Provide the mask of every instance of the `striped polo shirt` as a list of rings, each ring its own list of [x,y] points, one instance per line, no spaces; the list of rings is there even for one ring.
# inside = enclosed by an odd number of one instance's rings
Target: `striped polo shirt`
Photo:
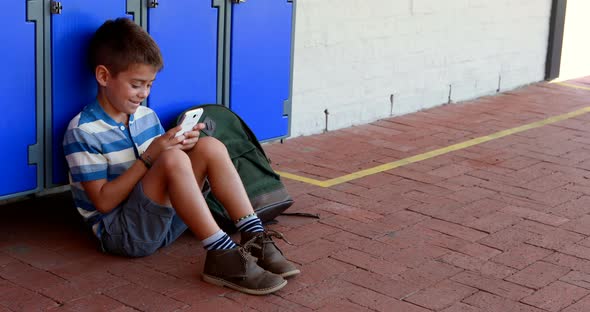
[[[153,139],[163,134],[164,130],[155,112],[147,107],[141,106],[129,118],[129,126],[115,121],[104,111],[97,100],[86,107],[76,116],[70,122],[63,140],[63,144],[65,155],[70,171],[70,183],[74,201],[78,211],[98,237],[101,232],[99,226],[103,215],[94,206],[82,186],[81,182],[103,179],[111,181],[127,170],[149,146]]]

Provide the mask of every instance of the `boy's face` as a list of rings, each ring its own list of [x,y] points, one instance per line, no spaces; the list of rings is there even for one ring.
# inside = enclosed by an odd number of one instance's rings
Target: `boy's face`
[[[99,95],[99,100],[107,112],[117,121],[122,122],[119,118],[124,118],[128,115],[135,113],[142,101],[146,99],[150,93],[152,85],[155,79],[157,71],[152,65],[136,64],[130,66],[127,70],[120,72],[117,76],[113,77],[110,73],[107,68],[101,65],[97,67],[96,72],[97,81],[101,87],[102,95]]]

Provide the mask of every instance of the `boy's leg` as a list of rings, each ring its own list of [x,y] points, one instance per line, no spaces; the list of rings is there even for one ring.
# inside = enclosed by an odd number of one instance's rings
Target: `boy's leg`
[[[255,214],[241,180],[231,160],[224,144],[212,137],[205,137],[199,139],[195,147],[188,153],[191,161],[195,176],[201,186],[206,176],[208,178],[213,194],[219,199],[242,234],[241,243],[244,244],[252,239],[258,245],[263,248],[253,250],[252,254],[259,259],[258,263],[262,268],[285,277],[301,273],[292,263],[285,258],[273,241],[272,236],[282,238],[282,235],[276,232],[265,231],[260,220]]]
[[[241,180],[230,158],[225,145],[215,138],[209,137],[200,138],[196,146],[188,153],[192,163],[194,174],[201,186],[206,176],[208,177],[211,190],[223,205],[240,232],[261,232],[264,230],[261,222],[255,214]]]
[[[177,149],[164,151],[141,181],[145,195],[155,202],[164,206],[173,206],[176,212],[192,231],[203,243],[208,250],[203,275],[205,281],[221,286],[226,286],[246,293],[259,295],[271,293],[284,287],[287,282],[281,277],[264,270],[256,264],[256,259],[248,255],[247,250],[237,247],[225,232],[220,230],[209,210],[201,192],[204,176],[196,177],[193,171],[191,162],[187,154]]]
[[[256,217],[240,178],[236,171],[224,145],[214,138],[207,137],[200,139],[194,149],[187,154],[178,150],[167,151],[164,158],[155,163],[153,167],[142,180],[144,191],[148,197],[160,204],[174,207],[179,215],[193,231],[199,239],[204,240],[220,230],[213,218],[200,191],[204,183],[204,179],[208,176],[212,191],[225,207],[233,220],[240,220],[242,227],[250,232],[258,232],[263,230],[260,220]],[[195,207],[204,207],[204,209],[195,209]]]
[[[176,212],[192,231],[196,235],[198,239],[203,240],[218,232],[220,229],[208,209],[205,201],[200,191],[200,186],[203,182],[198,183],[192,170],[190,162],[187,156],[183,151],[175,149],[164,151],[159,159],[154,164],[141,181],[145,195],[155,202],[161,205],[174,207]]]
[[[225,145],[216,139],[211,137],[204,137],[199,139],[195,146],[188,154],[191,160],[194,175],[202,187],[206,176],[208,179],[213,193],[219,199],[226,209],[232,220],[236,220],[248,215],[253,214],[254,212],[240,178],[230,158]]]

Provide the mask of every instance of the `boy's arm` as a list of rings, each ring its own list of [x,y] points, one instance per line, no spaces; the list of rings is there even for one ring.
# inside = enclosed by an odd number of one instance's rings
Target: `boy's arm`
[[[141,160],[136,160],[133,165],[117,178],[107,183],[107,179],[103,179],[81,182],[84,189],[97,210],[102,213],[108,213],[116,207],[129,196],[135,185],[138,183],[148,170]]]
[[[102,213],[107,213],[111,211],[127,198],[135,186],[143,177],[147,172],[148,169],[141,159],[137,159],[123,174],[109,182],[105,178],[82,182],[81,183],[84,189],[97,210]],[[158,158],[162,151],[171,148],[182,148],[182,144],[185,136],[174,137],[176,133],[180,130],[180,127],[175,127],[162,135],[154,139],[147,149],[141,157],[153,163]]]

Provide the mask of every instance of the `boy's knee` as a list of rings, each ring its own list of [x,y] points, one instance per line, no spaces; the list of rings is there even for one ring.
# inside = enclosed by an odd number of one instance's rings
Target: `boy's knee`
[[[164,167],[167,172],[176,172],[173,170],[179,169],[183,169],[188,166],[189,167],[191,166],[189,157],[186,153],[179,149],[169,149],[162,152],[157,161],[157,164]]]
[[[199,139],[199,140],[196,146],[196,150],[197,150],[199,154],[204,155],[202,154],[209,155],[217,155],[220,153],[227,153],[227,148],[222,142],[217,139],[213,137],[203,137]]]

